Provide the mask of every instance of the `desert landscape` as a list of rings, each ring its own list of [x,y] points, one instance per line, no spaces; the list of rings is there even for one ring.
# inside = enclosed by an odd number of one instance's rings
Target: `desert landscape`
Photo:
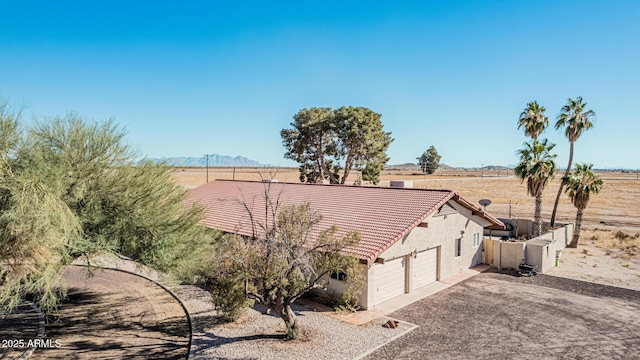
[[[389,186],[389,180],[412,180],[415,188],[444,189],[455,191],[467,199],[477,204],[480,199],[489,198],[492,202],[486,210],[497,217],[511,217],[532,218],[534,209],[534,199],[527,194],[526,187],[515,175],[512,170],[438,170],[434,175],[426,175],[414,170],[386,170],[381,173],[379,186]],[[640,180],[636,172],[598,172],[605,182],[602,192],[591,199],[584,215],[585,228],[627,232],[634,234],[640,231],[640,217],[637,212],[640,205]],[[209,182],[218,179],[255,180],[272,177],[281,182],[299,182],[299,174],[297,168],[209,168],[208,173]],[[187,188],[192,188],[205,184],[207,179],[206,168],[176,168],[174,176],[177,183]],[[543,199],[543,219],[549,219],[560,181],[557,177],[547,186]],[[562,195],[558,211],[558,222],[574,222],[576,210],[567,196]],[[353,184],[360,174],[355,173],[350,175],[346,185]],[[374,186],[370,184],[362,184],[366,186]]]
[[[551,275],[640,290],[640,217],[637,212],[640,205],[640,180],[636,172],[597,172],[605,181],[601,194],[593,196],[584,214],[583,230],[578,249],[565,249],[560,261],[560,266],[551,270]],[[498,217],[533,218],[535,200],[527,194],[526,188],[511,170],[502,169],[488,170],[475,169],[471,170],[454,169],[440,170],[429,176],[412,169],[388,169],[381,173],[379,186],[389,186],[389,180],[412,180],[415,188],[446,189],[455,191],[475,204],[481,199],[489,199],[493,202],[487,207],[487,211]],[[208,170],[208,181],[219,179],[258,180],[271,177],[281,182],[299,182],[298,168],[225,168],[215,167]],[[176,183],[189,189],[205,184],[207,179],[207,170],[203,168],[176,168],[174,175]],[[543,220],[548,221],[560,181],[556,177],[544,191],[542,212]],[[563,195],[560,201],[557,222],[574,222],[576,210],[567,196]],[[358,173],[350,175],[347,184],[351,184],[358,179]],[[362,184],[366,186],[375,186],[371,184]]]

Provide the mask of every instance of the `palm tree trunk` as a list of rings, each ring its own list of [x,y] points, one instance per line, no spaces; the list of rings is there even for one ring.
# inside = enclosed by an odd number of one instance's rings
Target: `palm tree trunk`
[[[541,207],[542,205],[542,191],[540,191],[536,194],[535,201],[535,213],[534,217],[535,235],[536,237],[541,235],[542,231]]]
[[[576,220],[574,232],[571,243],[570,243],[568,247],[573,248],[577,248],[581,230],[582,220],[584,209],[585,208],[578,208],[576,218]]]
[[[561,182],[555,201],[550,221],[550,225],[552,228],[555,224],[555,220],[558,204],[559,206],[559,201],[564,185],[564,181],[561,181]],[[571,168],[573,156],[574,148],[574,142],[570,142],[570,155],[568,164],[564,174],[563,179],[567,177],[569,174]]]

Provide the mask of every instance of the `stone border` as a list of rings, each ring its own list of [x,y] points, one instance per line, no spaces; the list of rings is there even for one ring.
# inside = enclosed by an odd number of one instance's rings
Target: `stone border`
[[[36,313],[38,317],[38,332],[36,338],[40,339],[40,338],[44,337],[45,333],[45,320],[44,315],[38,306],[37,306],[31,301],[24,300],[21,302],[29,304]],[[30,358],[36,349],[36,347],[32,346],[25,351],[17,360],[26,360]]]
[[[392,318],[388,317],[389,319],[397,321],[401,324],[403,324],[409,327],[409,329],[399,333],[389,339],[386,342],[379,345],[354,358],[353,360],[360,360],[366,357],[377,350],[390,343],[401,337],[406,335],[420,326],[415,324]]]

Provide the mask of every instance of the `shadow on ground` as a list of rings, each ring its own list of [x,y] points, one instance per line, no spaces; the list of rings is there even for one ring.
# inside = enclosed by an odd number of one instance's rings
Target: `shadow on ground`
[[[75,359],[185,359],[189,349],[190,328],[186,315],[177,301],[168,293],[154,283],[130,274],[111,270],[98,271],[90,278],[86,278],[86,271],[82,268],[69,268],[64,275],[69,284],[68,297],[60,306],[57,312],[47,315],[46,338],[54,341],[59,340],[61,346],[57,348],[39,348],[33,358],[44,359],[56,358]]]

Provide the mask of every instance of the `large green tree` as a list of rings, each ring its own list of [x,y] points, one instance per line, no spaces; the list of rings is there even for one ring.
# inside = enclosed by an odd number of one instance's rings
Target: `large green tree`
[[[535,141],[548,125],[549,121],[548,117],[545,114],[546,109],[538,104],[537,101],[532,101],[527,104],[527,106],[520,115],[518,122],[518,129],[523,128],[526,135],[530,137]]]
[[[353,169],[362,171],[363,179],[377,183],[380,172],[388,160],[386,151],[393,140],[390,133],[384,131],[380,115],[365,107],[342,107],[338,109],[324,108],[301,109],[295,116],[290,129],[282,129],[281,135],[286,150],[285,157],[300,163],[300,181],[305,182],[315,182],[319,180],[328,180],[335,184],[344,184]]]
[[[417,158],[420,167],[422,171],[428,174],[432,174],[438,169],[441,157],[434,146],[430,146],[421,156]]]
[[[98,253],[118,253],[162,271],[185,277],[194,271],[201,250],[209,242],[206,230],[200,223],[201,208],[184,208],[183,201],[187,193],[172,181],[169,167],[148,162],[137,163],[137,156],[124,141],[125,132],[112,122],[89,122],[74,114],[42,120],[23,132],[18,118],[5,111],[0,116],[0,259],[5,276],[0,287],[0,306],[5,310],[11,310],[26,294],[31,294],[44,309],[52,309],[64,294],[64,284],[61,277],[63,267],[80,256],[91,257]]]
[[[563,182],[566,186],[565,191],[577,209],[575,227],[573,237],[569,247],[576,248],[579,240],[582,224],[583,214],[589,202],[591,195],[600,193],[604,183],[603,179],[592,171],[592,165],[582,164],[577,164],[575,170],[563,178]]]
[[[332,272],[346,272],[349,289],[345,294],[347,301],[355,301],[364,277],[359,271],[358,260],[341,252],[346,248],[357,245],[360,239],[359,233],[351,232],[343,237],[337,235],[338,228],[334,226],[318,230],[318,224],[322,218],[321,214],[314,211],[309,203],[293,204],[285,204],[277,187],[271,183],[266,183],[260,211],[255,211],[252,205],[241,202],[251,222],[253,236],[245,237],[232,234],[225,235],[215,246],[215,262],[210,275],[214,283],[213,292],[214,302],[220,310],[229,310],[231,317],[239,314],[239,309],[246,304],[244,297],[254,300],[267,306],[270,311],[280,316],[286,324],[288,338],[296,338],[299,333],[299,326],[296,315],[291,306],[299,297],[313,289],[326,287]],[[237,285],[244,284],[243,288]]]
[[[555,125],[556,129],[564,129],[564,133],[570,143],[570,147],[569,160],[563,178],[566,178],[569,174],[572,164],[574,152],[574,142],[581,136],[583,132],[592,128],[596,113],[592,110],[586,110],[586,104],[580,96],[575,99],[568,98],[568,103],[564,105]],[[554,204],[550,222],[553,227],[555,224],[556,213],[562,191],[565,184],[561,181]]]
[[[547,139],[540,141],[536,139],[529,142],[525,142],[523,149],[516,151],[520,158],[520,163],[515,167],[515,172],[522,182],[527,181],[527,191],[530,196],[535,197],[535,204],[534,225],[535,235],[538,236],[542,233],[542,223],[541,214],[543,190],[554,177],[556,167],[554,162],[555,154],[550,153],[556,144],[548,143]]]

